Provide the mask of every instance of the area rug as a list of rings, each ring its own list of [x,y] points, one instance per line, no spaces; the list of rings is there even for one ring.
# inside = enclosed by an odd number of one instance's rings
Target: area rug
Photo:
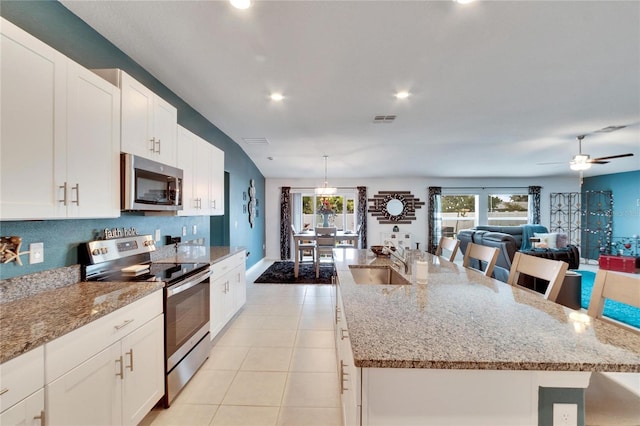
[[[297,278],[294,275],[294,261],[279,261],[274,263],[253,282],[257,284],[321,284],[331,284],[331,277],[334,272],[334,267],[325,265],[320,267],[320,277],[316,278],[314,265],[301,263],[299,266],[299,274]]]
[[[603,315],[621,322],[640,328],[640,309],[632,306],[611,300],[605,300]],[[582,282],[581,305],[583,309],[588,309],[595,277],[595,273],[591,271],[581,270],[574,271],[582,275]]]

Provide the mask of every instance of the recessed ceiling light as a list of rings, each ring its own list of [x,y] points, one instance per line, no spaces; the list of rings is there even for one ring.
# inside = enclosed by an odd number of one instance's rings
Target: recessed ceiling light
[[[229,0],[232,6],[233,6],[238,9],[248,9],[251,5],[251,0]]]
[[[475,0],[453,0],[457,3],[462,4],[468,4],[473,2]]]
[[[281,93],[273,93],[270,95],[270,99],[274,101],[281,101],[285,98],[284,97]]]
[[[410,95],[411,94],[407,91],[400,91],[395,94],[395,97],[398,99],[405,99],[409,97]]]

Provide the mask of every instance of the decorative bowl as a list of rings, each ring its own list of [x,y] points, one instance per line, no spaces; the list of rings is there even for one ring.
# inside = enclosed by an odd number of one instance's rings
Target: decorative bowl
[[[389,254],[384,254],[383,251],[384,246],[380,245],[374,245],[370,247],[371,250],[376,256],[381,257],[389,257]]]

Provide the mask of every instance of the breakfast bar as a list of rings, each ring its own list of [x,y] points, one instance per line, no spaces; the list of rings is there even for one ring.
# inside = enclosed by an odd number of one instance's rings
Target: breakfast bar
[[[337,290],[336,338],[346,424],[381,425],[436,425],[445,423],[451,425],[525,425],[552,424],[553,403],[576,404],[578,424],[584,424],[583,393],[593,372],[618,372],[636,374],[640,372],[640,336],[631,332],[546,300],[538,294],[509,285],[429,254],[423,254],[428,265],[426,283],[419,285],[415,276],[407,275],[392,265],[393,258],[376,257],[370,250],[333,250],[338,280]],[[390,268],[395,277],[390,285],[362,283],[362,273],[351,273],[354,269],[369,270]]]

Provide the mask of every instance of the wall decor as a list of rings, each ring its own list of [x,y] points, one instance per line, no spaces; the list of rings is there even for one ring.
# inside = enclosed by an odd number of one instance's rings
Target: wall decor
[[[373,198],[367,199],[370,203],[368,210],[381,224],[409,224],[416,219],[415,210],[426,204],[425,202],[421,201],[408,191],[378,191]]]
[[[250,179],[250,185],[248,189],[249,197],[248,209],[249,215],[249,222],[252,229],[254,224],[254,219],[256,216],[256,196],[255,198],[256,192],[255,187],[253,179]]]

